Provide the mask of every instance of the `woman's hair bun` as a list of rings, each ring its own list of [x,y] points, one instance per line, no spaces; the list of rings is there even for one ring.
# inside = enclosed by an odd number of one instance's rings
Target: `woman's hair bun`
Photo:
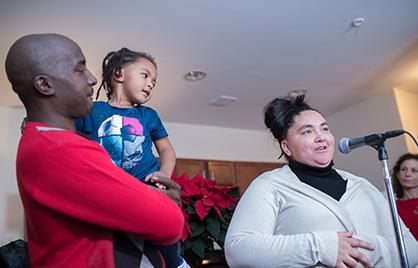
[[[289,92],[287,98],[291,103],[297,106],[301,104],[304,104],[305,97],[307,94],[307,90],[303,89],[296,89]]]

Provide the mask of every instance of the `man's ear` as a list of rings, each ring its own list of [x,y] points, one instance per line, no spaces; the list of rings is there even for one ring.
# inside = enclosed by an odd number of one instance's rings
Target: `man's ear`
[[[282,140],[280,144],[280,146],[283,152],[289,157],[291,156],[291,152],[288,146],[287,140]]]
[[[124,70],[122,69],[120,70],[115,70],[113,73],[113,78],[114,78],[116,82],[122,83],[124,80]]]
[[[34,79],[34,86],[39,93],[43,95],[48,96],[55,94],[55,90],[52,86],[50,79],[48,75],[37,75]]]

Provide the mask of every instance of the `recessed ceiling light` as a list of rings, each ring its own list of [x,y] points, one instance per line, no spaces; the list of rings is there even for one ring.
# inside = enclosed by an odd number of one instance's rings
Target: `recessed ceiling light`
[[[210,102],[209,104],[214,106],[218,106],[222,107],[227,105],[237,100],[237,97],[230,96],[220,95]]]
[[[194,70],[196,71],[191,71],[187,73],[184,75],[184,79],[188,81],[198,81],[204,79],[207,75],[207,73],[203,71],[199,70]]]
[[[360,17],[361,18],[357,18],[353,20],[351,24],[353,28],[354,27],[357,28],[361,26],[365,21],[365,19]]]

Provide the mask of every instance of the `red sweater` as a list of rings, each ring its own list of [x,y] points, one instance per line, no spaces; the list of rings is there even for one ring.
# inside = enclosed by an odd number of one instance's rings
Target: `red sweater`
[[[399,215],[412,234],[415,238],[417,241],[418,239],[418,198],[412,198],[414,199],[402,200],[397,200],[396,203]]]
[[[47,125],[39,123],[28,123],[19,144],[16,163],[18,184],[26,219],[30,255],[33,267],[114,267],[113,248],[113,230],[136,234],[142,239],[147,240],[154,244],[167,245],[178,241],[183,227],[183,216],[178,206],[162,193],[151,189],[115,165],[104,149],[98,144],[78,135],[71,131],[48,129],[41,130]]]

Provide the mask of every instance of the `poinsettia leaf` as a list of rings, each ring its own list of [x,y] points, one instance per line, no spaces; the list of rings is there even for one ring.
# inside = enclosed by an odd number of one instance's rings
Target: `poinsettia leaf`
[[[195,204],[195,208],[196,212],[201,220],[204,221],[202,220],[206,217],[210,210],[210,207],[206,207],[203,203],[202,200],[197,200]]]
[[[187,183],[189,184],[184,184],[183,187],[184,187],[182,193],[184,193],[185,196],[199,195],[200,193],[200,188],[196,185],[192,183]]]
[[[190,215],[195,214],[196,214],[195,210],[193,206],[187,206],[185,209]]]
[[[232,202],[228,200],[222,199],[223,200],[218,200],[220,201],[215,203],[218,205],[218,206],[223,208],[227,208],[232,207],[230,206],[234,204]]]
[[[182,231],[181,241],[184,242],[188,237],[191,233],[191,228],[189,223],[186,219],[184,223],[183,233]]]
[[[191,232],[191,236],[192,238],[197,236],[204,232],[205,228],[206,227],[202,225],[195,222],[191,222],[190,224]]]
[[[191,183],[192,182],[195,184],[204,185],[208,183],[210,181],[208,180],[207,179],[202,177],[203,176],[195,176],[195,177],[191,179]]]
[[[205,206],[214,206],[214,202],[210,199],[203,199],[202,201]]]
[[[229,207],[231,204],[231,202],[226,198],[228,197],[224,197],[219,194],[213,194],[211,197],[211,199],[217,206],[225,208]]]
[[[188,250],[191,246],[191,240],[189,239],[187,240],[183,243],[183,249],[184,251]]]
[[[224,247],[224,243],[226,235],[226,230],[221,230],[219,234],[217,242],[219,245],[220,246],[223,248]]]
[[[221,209],[221,211],[223,218],[225,222],[229,223],[232,218],[232,212]]]
[[[222,214],[220,210],[217,206],[213,206],[213,207],[217,214],[221,219],[223,219]]]
[[[208,189],[204,188],[201,188],[201,193],[204,198],[209,197],[213,195],[213,192]]]
[[[183,204],[186,205],[193,203],[193,200],[189,197],[186,196],[182,194],[181,199]]]
[[[194,253],[200,257],[203,258],[205,257],[205,242],[199,239],[197,240],[191,241],[191,248]]]
[[[207,227],[206,227],[210,234],[217,240],[220,232],[220,224],[219,220],[216,219],[212,217],[208,217],[206,220],[207,224]]]
[[[228,229],[229,223],[231,221],[227,220],[223,220],[225,221],[222,221],[221,225],[222,229],[226,229],[224,230]]]

